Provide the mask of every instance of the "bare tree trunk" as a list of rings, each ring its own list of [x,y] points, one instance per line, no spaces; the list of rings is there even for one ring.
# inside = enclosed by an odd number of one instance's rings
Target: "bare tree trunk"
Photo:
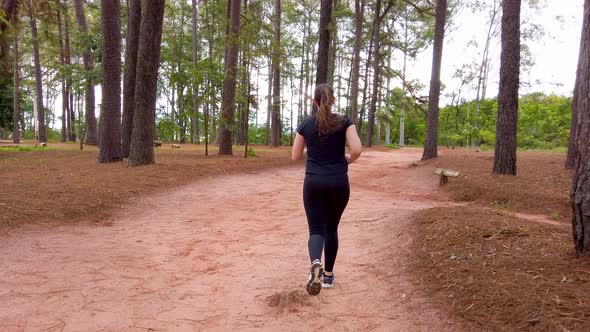
[[[20,80],[19,69],[18,30],[15,28],[13,35],[13,56],[14,60],[13,71],[13,82],[14,86],[13,93],[13,133],[12,135],[13,143],[20,144],[21,137],[20,136],[20,131],[21,129],[19,125],[20,121]]]
[[[31,14],[30,16],[31,32],[33,43],[34,60],[35,74],[35,83],[37,115],[38,131],[37,136],[38,142],[46,142],[47,140],[45,113],[43,102],[42,75],[40,60],[39,49],[38,35],[37,28],[37,19],[35,15]]]
[[[330,32],[329,30],[331,22],[332,10],[332,0],[321,0],[319,31],[319,40],[318,53],[316,77],[316,85],[328,82],[328,68],[330,44]]]
[[[571,194],[571,201],[573,213],[572,221],[573,237],[575,248],[579,254],[590,255],[590,0],[585,0],[584,5],[583,24],[579,65],[576,79],[578,83],[576,87],[577,99],[577,110],[578,118],[576,132],[577,133],[576,140],[577,152],[575,155],[575,171],[573,176]]]
[[[575,165],[576,157],[577,153],[578,153],[576,145],[577,137],[576,133],[578,122],[578,110],[577,112],[579,97],[579,85],[581,84],[580,80],[583,62],[583,56],[582,52],[584,49],[584,39],[582,38],[580,44],[580,50],[575,83],[573,94],[573,97],[571,109],[571,123],[567,156],[565,163],[565,167],[568,169],[573,169]],[[590,30],[590,27],[583,26],[582,33],[582,37],[586,32],[588,30]]]
[[[68,107],[67,103],[69,99],[66,87],[66,83],[65,64],[65,52],[63,40],[63,36],[61,16],[61,12],[59,0],[57,0],[57,20],[58,34],[60,54],[60,65],[62,68],[61,86],[62,92],[62,115],[61,138],[61,142],[66,142],[68,139],[67,125],[68,119]]]
[[[441,84],[440,76],[445,28],[447,5],[447,0],[437,0],[436,4],[435,23],[435,35],[433,49],[433,59],[429,97],[429,110],[427,120],[427,129],[426,140],[422,160],[434,158],[438,156],[438,134],[439,112],[439,100]]]
[[[68,138],[69,141],[75,142],[77,137],[75,130],[75,121],[76,117],[74,107],[74,97],[71,91],[72,82],[71,75],[68,74],[66,78],[66,88],[68,99],[66,102],[67,104],[68,118],[67,124]],[[70,41],[69,18],[68,9],[66,0],[64,0],[63,5],[65,36],[65,58],[66,66],[70,67],[71,63],[71,52]]]
[[[380,45],[381,35],[380,31],[381,21],[380,14],[381,16],[381,0],[376,0],[375,9],[375,15],[373,29],[373,43],[374,47],[373,64],[373,84],[372,95],[368,115],[367,128],[365,140],[365,144],[368,148],[372,146],[372,141],[374,122],[374,118],[376,110],[379,89],[380,69]]]
[[[272,147],[278,147],[280,142],[279,141],[281,133],[280,127],[281,123],[281,98],[280,93],[281,89],[280,76],[280,50],[281,28],[281,0],[275,0],[275,27],[273,49],[274,49],[273,53],[273,97],[272,120]]]
[[[121,47],[120,4],[119,0],[101,0],[101,21],[102,43],[102,66],[103,70],[102,99],[100,117],[100,141],[98,163],[108,163],[122,160],[121,145]]]
[[[197,85],[193,83],[192,88],[192,106],[193,104],[192,119],[193,126],[192,137],[193,137],[192,141],[200,145],[200,134],[199,115],[197,97],[198,93],[198,89]],[[192,49],[193,71],[195,71],[196,65],[198,61],[198,50],[197,21],[198,9],[196,0],[192,0]]]
[[[165,0],[153,0],[149,1],[143,1],[141,11],[141,18],[137,60],[136,81],[142,84],[136,84],[135,95],[142,98],[135,98],[135,107],[130,152],[128,162],[129,166],[137,166],[155,163],[153,143],[155,134],[155,113],[157,94],[157,84],[160,55],[164,8]]]
[[[121,134],[122,138],[122,157],[127,158],[129,157],[134,115],[137,67],[138,50],[141,19],[141,0],[128,0],[129,7],[125,57],[125,67],[123,87],[123,103],[122,130]]]
[[[234,123],[236,82],[237,66],[239,47],[240,10],[241,4],[241,0],[228,0],[232,2],[229,9],[230,21],[226,45],[225,74],[223,93],[222,105],[220,113],[220,122],[218,135],[219,139],[219,155],[233,155],[232,134],[234,130]]]
[[[351,91],[350,95],[351,103],[350,101],[351,109],[350,114],[353,122],[357,127],[357,131],[359,131],[358,124],[358,103],[360,64],[360,52],[362,45],[362,36],[364,17],[365,0],[355,0],[355,38],[353,52],[352,79],[350,83]]]
[[[516,175],[516,165],[518,102],[520,59],[520,16],[521,0],[504,0],[502,4],[502,17],[500,82],[498,100],[498,111],[496,127],[496,143],[494,161],[493,173],[500,174]]]
[[[92,73],[94,65],[93,63],[92,50],[89,48],[84,51],[83,59],[86,75],[86,96],[85,94],[86,116],[85,143],[89,145],[97,145],[98,143],[97,126],[95,112],[95,103],[94,84],[92,80]],[[82,0],[74,0],[76,16],[80,32],[84,35],[88,34],[88,30]]]
[[[270,128],[272,109],[272,99],[273,75],[271,62],[272,62],[270,58],[269,59],[268,87],[267,104],[267,113],[265,137],[265,145],[269,145],[270,143]]]
[[[338,9],[339,0],[333,0],[331,14],[331,25],[329,26],[330,32],[330,46],[328,60],[328,65],[327,84],[334,87],[334,83],[336,64],[336,58],[338,43],[337,26],[337,22],[335,13]]]

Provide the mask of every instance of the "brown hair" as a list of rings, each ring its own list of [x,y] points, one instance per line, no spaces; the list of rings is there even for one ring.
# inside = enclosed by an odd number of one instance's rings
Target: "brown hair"
[[[314,105],[314,111],[316,116],[319,135],[325,135],[334,132],[342,123],[342,116],[332,113],[331,109],[334,99],[333,89],[327,84],[318,84],[315,89],[313,101]]]

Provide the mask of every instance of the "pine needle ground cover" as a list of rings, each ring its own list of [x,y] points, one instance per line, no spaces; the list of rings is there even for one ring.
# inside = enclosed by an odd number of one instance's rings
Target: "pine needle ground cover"
[[[562,169],[564,156],[545,153],[524,153],[519,155],[519,175],[515,177],[492,177],[490,155],[476,153],[450,152],[437,161],[438,166],[458,169],[463,172],[463,176],[444,187],[454,199],[472,202],[462,207],[439,207],[419,212],[413,216],[411,259],[408,268],[417,287],[422,290],[432,303],[452,319],[457,319],[479,330],[569,330],[590,331],[590,258],[575,256],[573,248],[568,207],[569,172]],[[527,220],[511,215],[515,212],[546,215],[547,219],[539,221]],[[504,206],[492,203],[501,199],[508,204]],[[562,215],[555,219],[555,211]]]
[[[204,145],[184,145],[179,149],[172,149],[168,143],[156,149],[156,165],[129,168],[126,162],[106,164],[97,163],[97,147],[85,147],[84,151],[79,151],[77,145],[50,143],[49,149],[33,149],[29,151],[9,151],[0,150],[0,184],[3,192],[0,198],[0,228],[16,226],[28,223],[41,224],[87,222],[99,222],[107,221],[113,209],[120,208],[131,199],[140,199],[142,195],[169,190],[203,177],[231,174],[239,172],[256,172],[265,169],[293,164],[290,158],[290,147],[271,148],[254,146],[257,157],[244,159],[242,150],[237,150],[234,156],[218,157],[216,148],[210,147],[208,157],[204,156]]]

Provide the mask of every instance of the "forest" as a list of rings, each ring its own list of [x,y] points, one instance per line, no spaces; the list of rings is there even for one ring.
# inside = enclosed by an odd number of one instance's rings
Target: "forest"
[[[10,138],[17,120],[24,139],[46,138],[55,141],[75,141],[84,135],[86,144],[96,144],[101,100],[95,97],[103,81],[103,39],[101,35],[101,9],[99,1],[48,1],[15,2],[14,24],[6,21],[3,36],[3,77],[0,87],[0,137]],[[361,2],[335,1],[331,16],[327,82],[335,87],[338,102],[336,111],[355,118],[364,142],[370,145],[421,145],[425,144],[428,95],[419,81],[406,78],[411,69],[406,66],[434,42],[434,6],[428,2],[393,1],[377,14],[373,3]],[[233,142],[271,145],[272,127],[277,126],[275,141],[288,145],[299,122],[311,112],[309,95],[315,81],[318,45],[319,1],[283,1],[280,8],[268,1],[245,1],[241,10],[240,43],[236,82]],[[217,142],[224,74],[225,33],[228,25],[227,7],[224,1],[167,1],[164,10],[155,120],[157,141],[186,143]],[[455,90],[443,89],[446,106],[442,107],[439,140],[447,146],[494,146],[497,102],[486,94],[492,62],[490,50],[499,38],[499,0],[484,2],[451,2],[447,11],[451,27],[458,12],[480,11],[488,16],[487,36],[481,36],[479,43],[486,43],[474,54],[481,57],[481,63],[467,64],[454,75],[462,84]],[[571,115],[571,96],[533,94],[521,97],[518,147],[524,148],[566,148]],[[132,41],[128,26],[138,22],[128,2],[120,5],[121,53]],[[274,92],[273,58],[278,62],[278,90]],[[540,34],[538,26],[532,25],[525,31],[527,39]],[[38,126],[37,108],[43,108],[43,125]],[[18,116],[13,111],[14,95],[19,95]],[[475,100],[467,99],[469,89],[477,92]],[[278,111],[276,122],[270,121],[274,106]],[[39,83],[41,100],[35,100]],[[392,66],[392,61],[402,64],[401,68]],[[350,102],[356,96],[357,104]],[[36,77],[37,66],[41,75]]]

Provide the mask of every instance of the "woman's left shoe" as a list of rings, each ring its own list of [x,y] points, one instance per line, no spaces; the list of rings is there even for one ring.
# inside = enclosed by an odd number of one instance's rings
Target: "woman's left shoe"
[[[321,292],[322,284],[320,278],[323,274],[324,269],[320,261],[316,259],[312,264],[310,271],[306,289],[309,295],[317,295]]]

